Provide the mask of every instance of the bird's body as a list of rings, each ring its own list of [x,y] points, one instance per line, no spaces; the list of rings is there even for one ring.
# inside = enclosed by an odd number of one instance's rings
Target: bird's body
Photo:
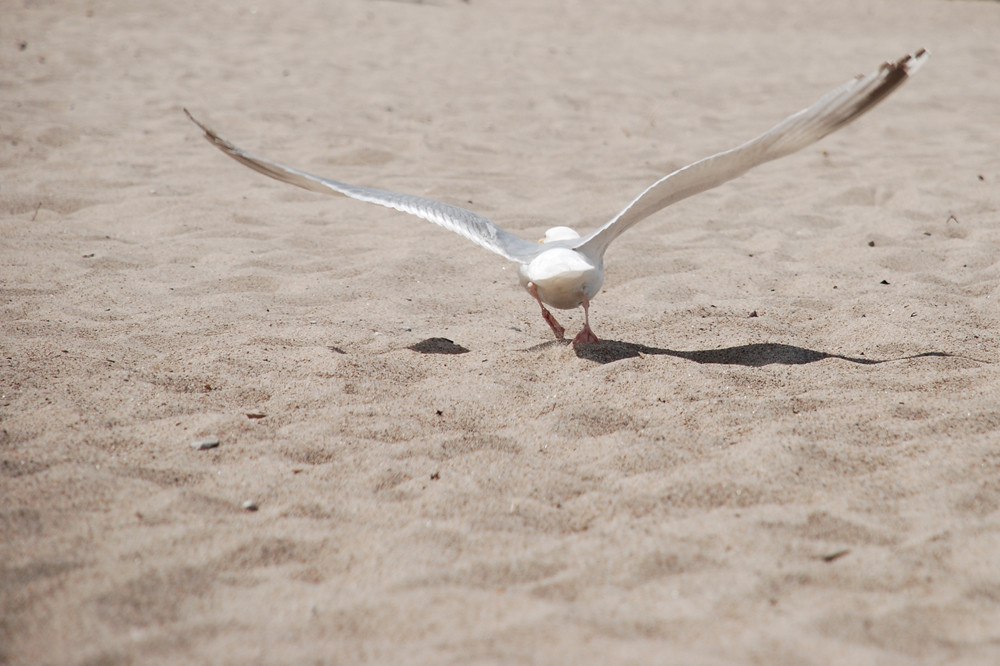
[[[518,272],[521,284],[536,300],[541,308],[543,317],[558,339],[563,339],[565,331],[544,305],[566,310],[583,306],[585,315],[584,329],[574,338],[574,344],[600,342],[589,326],[589,300],[599,292],[604,280],[603,256],[593,257],[586,252],[573,247],[573,242],[568,240],[548,241],[544,243],[558,243],[555,247],[547,248],[528,262],[520,264]],[[554,231],[570,231],[578,238],[576,232],[564,226],[548,230],[547,237]]]
[[[595,296],[602,285],[604,279],[603,256],[593,256],[576,248],[580,237],[576,230],[562,226],[549,229],[541,242],[544,246],[541,252],[529,261],[519,265],[519,276],[522,286],[531,291],[530,284],[534,285],[540,302],[559,309],[574,309]]]
[[[230,157],[270,177],[317,192],[338,194],[403,211],[443,226],[508,259],[517,262],[520,282],[541,306],[543,316],[558,338],[565,332],[545,306],[561,309],[585,308],[585,324],[573,344],[599,342],[589,326],[589,304],[604,282],[604,253],[616,237],[642,219],[671,204],[734,179],[758,165],[798,151],[854,120],[890,94],[924,63],[929,54],[922,49],[895,62],[883,64],[874,74],[857,77],[830,92],[811,106],[792,115],[758,137],[731,150],[721,152],[670,173],[646,189],[609,222],[584,238],[567,226],[550,229],[540,244],[523,240],[473,212],[441,202],[410,195],[357,186],[309,174],[243,151],[185,112],[204,131],[207,139]]]
[[[603,283],[604,277],[603,264],[599,261],[594,261],[578,250],[568,247],[556,247],[544,251],[528,263],[519,265],[519,275],[522,286],[534,284],[542,302],[555,308],[566,310],[580,307],[585,300],[590,300],[596,295]]]

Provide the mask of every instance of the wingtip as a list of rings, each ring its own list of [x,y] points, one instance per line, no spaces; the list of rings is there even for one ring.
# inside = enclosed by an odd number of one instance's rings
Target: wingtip
[[[212,129],[193,116],[187,108],[183,107],[181,108],[190,120],[203,131],[205,139],[217,147],[225,151],[235,151],[236,147],[227,140]]]
[[[884,67],[895,69],[902,69],[907,76],[911,76],[922,67],[929,57],[930,53],[926,48],[920,48],[912,54],[908,54],[894,63],[885,63]]]
[[[911,75],[917,71],[928,60],[930,53],[926,48],[919,48],[912,56],[908,58],[908,63],[906,67],[907,74]]]
[[[188,118],[190,120],[202,130],[210,137],[214,135],[213,131],[197,119],[196,119],[186,107],[182,107],[183,111]]]

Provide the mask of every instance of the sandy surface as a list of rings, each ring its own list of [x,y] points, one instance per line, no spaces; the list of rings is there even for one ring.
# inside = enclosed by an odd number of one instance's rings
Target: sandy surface
[[[1000,3],[929,0],[844,2],[462,1],[69,2],[7,0],[0,10],[0,662],[31,664],[213,663],[1000,664],[1000,148]],[[297,190],[255,174],[214,151],[181,113],[184,105],[248,149],[324,175],[439,198],[475,209],[529,239],[560,223],[593,229],[664,172],[749,138],[846,79],[924,45],[934,55],[914,79],[863,120],[803,152],[658,214],[621,238],[608,254],[608,279],[591,312],[604,346],[579,352],[555,342],[510,265],[444,229],[385,209]],[[221,445],[197,452],[188,443],[211,436]],[[560,314],[574,334],[583,314]]]

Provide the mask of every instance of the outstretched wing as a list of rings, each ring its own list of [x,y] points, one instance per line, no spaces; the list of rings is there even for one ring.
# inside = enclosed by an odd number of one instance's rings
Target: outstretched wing
[[[189,110],[183,109],[188,117],[204,131],[207,140],[231,158],[269,177],[312,191],[327,194],[338,194],[362,201],[387,207],[425,219],[461,235],[479,245],[510,260],[521,263],[529,262],[541,249],[538,244],[526,241],[504,230],[486,218],[471,211],[445,203],[417,196],[352,185],[310,174],[252,154],[239,148],[193,117]]]
[[[788,117],[760,136],[736,148],[705,158],[671,173],[649,187],[608,223],[581,241],[576,247],[588,255],[601,256],[615,238],[636,223],[669,205],[737,178],[758,165],[793,153],[815,142],[849,123],[870,109],[896,89],[925,62],[930,54],[922,49],[893,63],[885,63],[872,74],[857,77],[828,93],[811,106]]]

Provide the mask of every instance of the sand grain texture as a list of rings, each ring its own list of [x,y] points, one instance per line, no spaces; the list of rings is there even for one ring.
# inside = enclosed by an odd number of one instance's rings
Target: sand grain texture
[[[0,1],[0,662],[16,664],[245,663],[1000,664],[1000,388],[997,302],[1000,298],[999,2],[802,2],[387,2],[117,2]],[[180,112],[186,106],[244,148],[325,176],[438,198],[474,209],[529,239],[560,223],[593,229],[668,170],[746,140],[846,79],[923,46],[934,54],[920,74],[871,114],[810,149],[658,214],[623,236],[608,253],[608,281],[591,309],[594,329],[608,343],[578,352],[556,342],[506,262],[416,218],[275,183],[218,155]],[[580,311],[560,316],[575,334]],[[219,447],[196,451],[190,443],[213,439]]]

